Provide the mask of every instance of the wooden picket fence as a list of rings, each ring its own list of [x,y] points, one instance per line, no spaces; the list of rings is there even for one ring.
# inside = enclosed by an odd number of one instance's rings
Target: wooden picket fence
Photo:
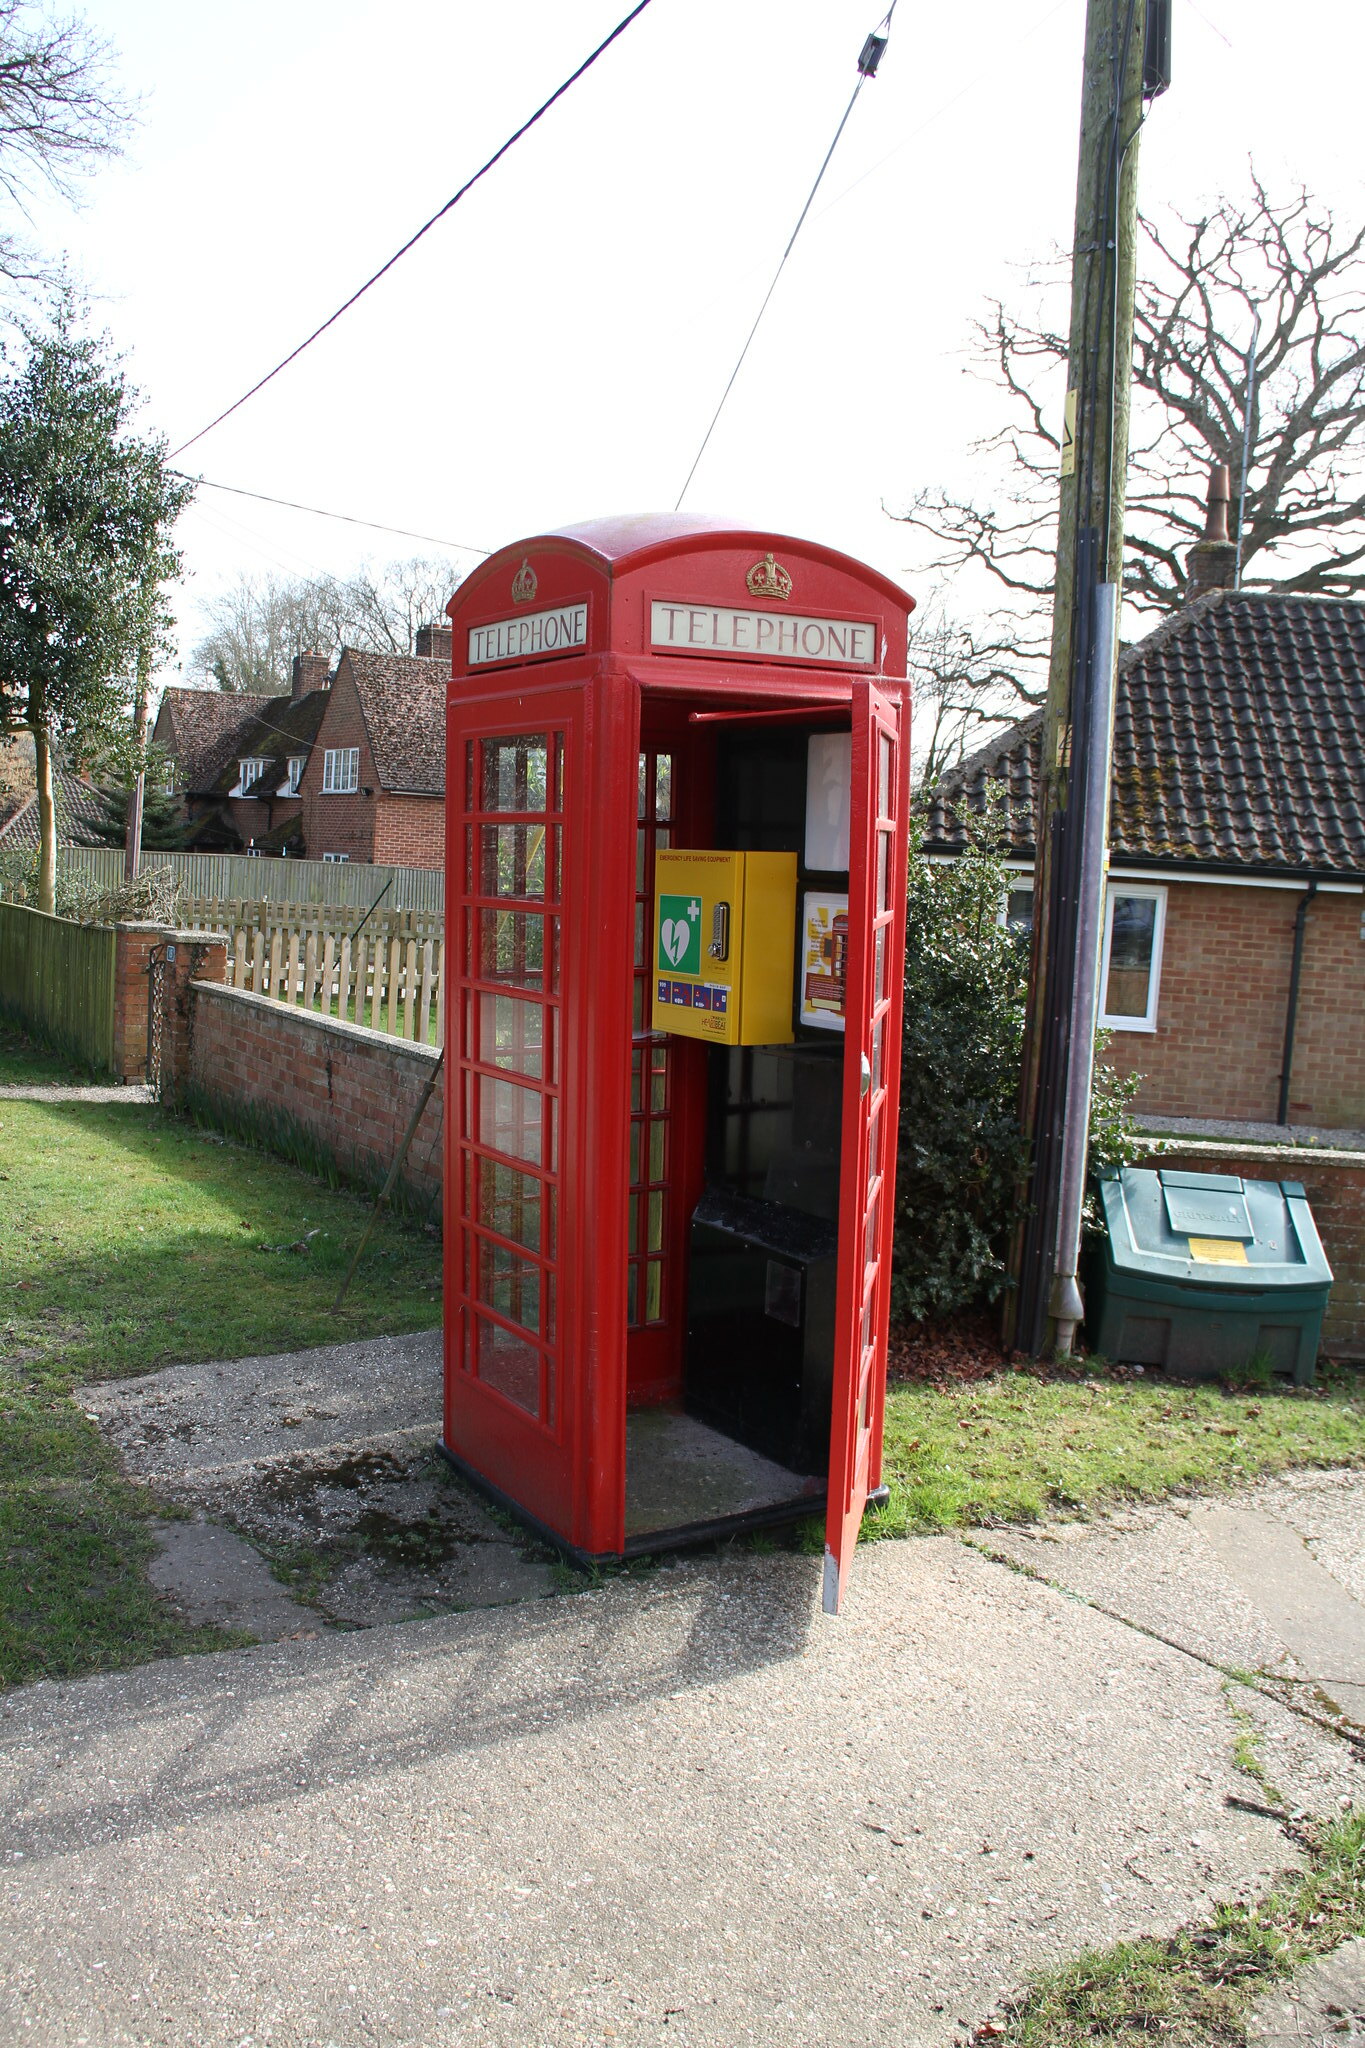
[[[225,930],[228,936],[228,984],[424,1044],[442,1042],[446,946],[441,918],[423,912],[401,912],[386,917],[312,906],[193,899],[182,904],[181,919],[186,928]]]

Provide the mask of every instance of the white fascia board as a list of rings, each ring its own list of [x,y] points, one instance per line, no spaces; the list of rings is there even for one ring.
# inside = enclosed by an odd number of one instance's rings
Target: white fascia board
[[[1267,889],[1303,893],[1310,885],[1310,878],[1301,879],[1196,871],[1159,867],[1132,867],[1125,865],[1108,867],[1107,872],[1110,883],[1125,881]],[[1365,882],[1326,881],[1318,880],[1317,894],[1333,893],[1355,895],[1365,893]],[[1033,876],[1034,862],[1020,859],[1007,859],[1004,864],[1010,874]],[[961,857],[955,854],[933,853],[925,857],[932,863],[949,863]]]

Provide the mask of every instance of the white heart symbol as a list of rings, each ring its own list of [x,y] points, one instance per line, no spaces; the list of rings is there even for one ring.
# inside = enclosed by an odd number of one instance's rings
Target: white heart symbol
[[[683,919],[664,921],[662,928],[662,942],[664,951],[670,963],[676,965],[687,952],[690,936],[689,928]]]

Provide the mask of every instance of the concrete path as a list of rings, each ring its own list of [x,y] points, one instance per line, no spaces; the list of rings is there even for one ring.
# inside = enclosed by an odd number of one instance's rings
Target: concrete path
[[[1226,1897],[1265,1889],[1294,1857],[1275,1822],[1231,1802],[1256,1791],[1232,1766],[1233,1722],[1218,1670],[951,1538],[869,1546],[859,1557],[845,1617],[820,1616],[818,1560],[719,1553],[572,1597],[260,1648],[12,1694],[0,1708],[0,2035],[60,2047],[248,2043],[273,2047],[630,2044],[945,2048],[1033,1969],[1127,1934],[1168,1931]],[[1096,1531],[1030,1550],[1029,1561],[1110,1585],[1189,1640],[1284,1660],[1294,1654],[1207,1544],[1194,1572],[1195,1517],[1165,1510],[1106,1537]],[[1312,1812],[1365,1796],[1365,1773],[1350,1746],[1262,1696],[1241,1691],[1285,1795]],[[1365,1478],[1319,1475],[1289,1500],[1338,1586],[1362,1566]]]
[[[0,1100],[43,1102],[115,1103],[127,1105],[145,1105],[156,1101],[156,1092],[144,1084],[134,1083],[120,1085],[39,1083],[35,1084],[0,1084]]]
[[[1365,2042],[1365,1940],[1357,1939],[1305,1969],[1289,1988],[1275,1992],[1260,2002],[1248,2025],[1248,2048],[1360,2048]]]

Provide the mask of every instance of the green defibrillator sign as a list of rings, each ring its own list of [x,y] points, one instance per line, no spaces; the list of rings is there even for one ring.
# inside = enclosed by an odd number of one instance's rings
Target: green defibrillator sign
[[[698,896],[661,894],[658,904],[657,932],[658,936],[657,967],[659,972],[698,976],[701,971],[701,937],[702,905]]]

